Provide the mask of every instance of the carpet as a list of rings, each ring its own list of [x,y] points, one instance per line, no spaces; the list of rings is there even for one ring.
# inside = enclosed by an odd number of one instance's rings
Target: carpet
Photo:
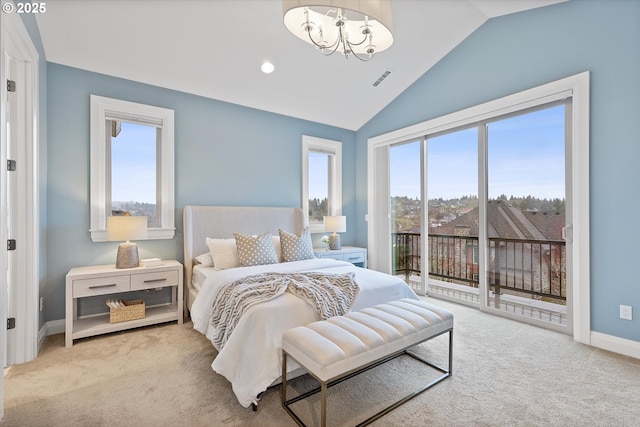
[[[11,367],[4,380],[5,394],[5,416],[0,426],[116,426],[157,427],[181,425],[204,426],[296,426],[280,405],[280,385],[268,390],[261,398],[257,413],[238,405],[227,380],[211,370],[216,351],[204,336],[193,330],[191,323],[159,325],[79,340],[70,348],[64,348],[64,334],[50,336],[35,361]],[[454,312],[454,375],[375,422],[375,426],[640,426],[640,360],[597,349],[575,342],[569,336],[480,312],[475,309],[425,297],[430,302]],[[406,355],[331,388],[328,400],[329,426],[354,425],[413,390],[437,373]],[[416,351],[444,366],[446,362],[447,335],[417,346]],[[295,404],[294,409],[308,425],[319,425],[317,396]],[[302,376],[289,383],[288,398],[311,388],[316,384],[309,376]]]

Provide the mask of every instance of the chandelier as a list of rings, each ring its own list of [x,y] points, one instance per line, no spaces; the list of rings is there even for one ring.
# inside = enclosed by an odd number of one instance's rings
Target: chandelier
[[[393,37],[391,31],[391,7],[390,0],[283,0],[284,23],[288,30],[298,37],[314,46],[327,56],[339,51],[347,58],[352,55],[363,61],[368,61],[376,52],[381,52],[390,47],[393,42]]]

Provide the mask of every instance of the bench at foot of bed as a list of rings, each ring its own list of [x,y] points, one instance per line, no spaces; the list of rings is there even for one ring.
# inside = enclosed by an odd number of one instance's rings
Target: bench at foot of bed
[[[312,323],[306,326],[293,328],[284,333],[282,343],[283,357],[281,398],[283,407],[299,425],[304,426],[303,422],[289,406],[319,391],[321,391],[321,426],[326,427],[326,400],[327,388],[397,357],[407,354],[439,371],[441,375],[403,398],[364,421],[359,425],[366,425],[378,419],[412,398],[452,375],[453,314],[448,311],[428,303],[411,299],[403,299]],[[320,383],[320,387],[287,401],[286,390],[287,384],[286,373],[288,356],[297,362]],[[432,364],[421,357],[408,351],[408,348],[448,332],[449,334],[448,369]]]

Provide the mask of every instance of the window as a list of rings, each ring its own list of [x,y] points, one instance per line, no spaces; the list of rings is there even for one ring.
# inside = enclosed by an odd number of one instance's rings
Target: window
[[[391,146],[418,138],[429,139],[470,126],[478,129],[478,222],[480,246],[474,260],[478,262],[479,271],[473,271],[479,278],[480,298],[478,303],[481,310],[497,312],[499,303],[486,291],[492,287],[487,272],[496,252],[487,241],[493,239],[489,216],[491,207],[503,213],[504,224],[520,222],[520,218],[538,215],[532,212],[517,212],[489,203],[489,198],[500,197],[502,190],[495,184],[514,182],[513,177],[526,177],[525,172],[533,166],[536,170],[530,175],[541,181],[556,174],[548,169],[552,162],[544,158],[550,133],[546,129],[543,135],[534,136],[532,132],[522,132],[523,137],[531,139],[537,157],[524,154],[509,158],[495,157],[507,151],[497,150],[496,139],[497,131],[512,127],[513,122],[506,123],[505,119],[533,118],[537,124],[564,123],[554,138],[565,142],[557,145],[557,152],[564,151],[564,174],[559,174],[566,191],[566,214],[557,216],[566,218],[566,227],[559,221],[554,230],[561,230],[565,236],[566,257],[559,256],[566,264],[566,277],[559,275],[566,289],[567,306],[566,325],[554,329],[573,334],[576,340],[588,343],[590,338],[589,233],[589,73],[585,72],[553,82],[369,139],[368,154],[368,227],[369,268],[390,271],[392,252],[387,238],[391,233],[388,219],[390,194],[388,187],[390,170],[388,153]],[[420,177],[424,195],[433,196],[433,180],[427,177],[428,171]],[[502,258],[508,262],[504,268],[521,269],[524,264],[517,255]],[[415,286],[418,293],[426,293],[427,263],[422,263],[421,283]],[[521,169],[510,175],[499,177],[500,168],[517,166]],[[510,144],[506,147],[513,152],[523,147],[515,138],[509,138]],[[534,319],[530,322],[550,327],[550,321]],[[462,164],[448,174],[449,178],[457,177]],[[421,256],[427,260],[428,254],[424,244]],[[541,119],[546,113],[554,113],[552,118]],[[526,233],[532,232],[533,228],[524,226]],[[563,166],[563,162],[554,160],[553,164]],[[420,234],[424,241],[428,232]],[[507,247],[499,242],[497,248]],[[556,206],[562,206],[561,197]],[[544,160],[534,162],[538,156]],[[508,237],[510,246],[514,245]]]
[[[341,142],[324,139],[303,135],[302,144],[302,164],[303,192],[302,196],[304,213],[308,220],[310,232],[315,233],[324,233],[323,216],[330,215],[342,215],[342,161]]]
[[[91,95],[91,234],[93,242],[106,241],[106,217],[124,212],[148,217],[148,239],[172,239],[175,231],[174,212],[174,114],[173,110]]]

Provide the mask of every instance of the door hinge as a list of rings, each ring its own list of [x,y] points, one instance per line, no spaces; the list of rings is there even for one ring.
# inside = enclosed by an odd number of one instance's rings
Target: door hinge
[[[14,329],[16,325],[16,319],[12,317],[13,318],[7,318],[7,330]]]
[[[16,240],[14,239],[8,239],[7,242],[7,250],[10,251],[16,250]]]
[[[10,171],[16,171],[17,169],[17,164],[15,160],[7,160],[7,170]]]
[[[10,92],[15,92],[16,90],[16,82],[12,80],[7,80],[7,91]]]

